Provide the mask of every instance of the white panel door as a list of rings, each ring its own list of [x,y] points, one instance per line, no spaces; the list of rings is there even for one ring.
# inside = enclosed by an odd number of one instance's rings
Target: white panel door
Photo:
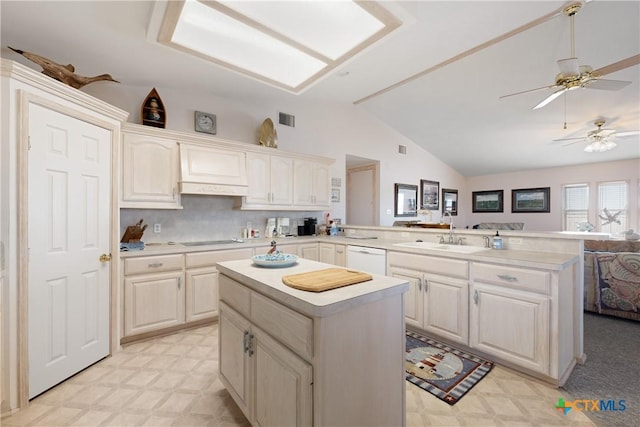
[[[28,313],[29,399],[37,395],[109,354],[109,301],[110,265],[99,261],[101,253],[109,253],[111,166],[111,134],[108,130],[34,104],[29,104],[28,203],[28,238],[29,254]]]

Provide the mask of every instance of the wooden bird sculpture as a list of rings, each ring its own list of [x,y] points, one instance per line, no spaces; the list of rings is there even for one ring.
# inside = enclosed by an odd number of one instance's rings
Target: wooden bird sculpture
[[[48,76],[64,83],[74,88],[78,89],[88,84],[98,81],[110,81],[118,83],[118,81],[113,79],[111,75],[107,74],[104,74],[92,77],[81,76],[74,73],[75,67],[71,64],[63,65],[59,64],[39,55],[13,48],[8,46],[9,49],[23,56],[29,60],[41,66],[43,69],[42,73]]]

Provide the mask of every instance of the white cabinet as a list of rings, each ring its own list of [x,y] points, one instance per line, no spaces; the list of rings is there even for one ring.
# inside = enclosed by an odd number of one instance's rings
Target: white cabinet
[[[122,149],[122,187],[120,208],[156,208],[177,209],[181,208],[178,185],[179,169],[179,150],[177,140],[146,135],[142,133],[123,132]]]
[[[336,265],[346,267],[346,245],[321,242],[318,245],[318,251],[319,261],[324,263]]]
[[[548,296],[551,273],[544,271],[473,262],[471,266],[473,281],[472,291],[470,343],[472,347],[523,367],[545,374],[549,374],[550,340],[550,310],[551,302]]]
[[[179,254],[172,255],[154,256],[126,259],[124,265],[124,336],[134,335],[166,328],[182,324],[185,320],[183,255]]]
[[[237,196],[243,196],[248,194],[248,183],[247,176],[246,155],[244,151],[228,149],[206,145],[180,143],[180,154],[181,170],[180,193],[185,194],[226,195]]]
[[[391,251],[388,255],[390,276],[408,280],[410,287],[405,297],[405,317],[407,324],[414,326],[452,341],[467,344],[468,340],[468,261],[400,253]]]
[[[274,207],[285,208],[289,208],[293,200],[293,159],[281,156],[259,153],[247,152],[248,194],[243,198],[242,209],[273,209]]]
[[[243,249],[189,253],[185,255],[186,271],[185,270],[186,282],[186,304],[185,309],[187,322],[211,318],[215,318],[218,314],[218,278],[219,274],[215,264],[218,262],[237,259],[250,258],[253,254],[253,250],[249,248]]]
[[[220,351],[219,366],[221,379],[238,405],[253,425],[266,426],[309,426],[313,424],[312,399],[313,370],[311,365],[290,349],[295,349],[311,360],[313,328],[312,320],[254,292],[223,276],[221,282],[219,345]],[[286,326],[278,325],[279,321],[286,321]]]
[[[317,261],[319,260],[318,243],[307,243],[303,244],[298,244],[298,255],[302,258]]]
[[[294,162],[294,205],[329,209],[331,197],[330,174],[330,166],[327,164],[304,160],[296,160]]]

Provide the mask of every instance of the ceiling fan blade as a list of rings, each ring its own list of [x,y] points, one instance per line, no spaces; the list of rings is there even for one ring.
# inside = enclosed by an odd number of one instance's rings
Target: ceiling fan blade
[[[562,94],[567,90],[566,88],[562,87],[562,88],[553,93],[546,98],[534,107],[533,108],[534,110],[543,107],[551,102]]]
[[[583,141],[575,141],[565,144],[561,145],[564,147],[572,145]]]
[[[626,132],[617,132],[613,135],[616,137],[624,137],[629,136],[636,135],[640,134],[640,131],[628,131]]]
[[[603,79],[593,79],[586,83],[585,83],[584,87],[592,89],[613,91],[621,89],[632,83],[630,81],[626,81]]]
[[[509,94],[501,96],[498,98],[500,99],[517,95],[534,92],[547,89],[553,89],[559,87],[556,85],[553,85],[549,86],[545,86],[533,89],[523,91]]]
[[[593,71],[593,75],[602,76],[633,66],[640,64],[640,54],[638,54],[633,56],[605,66]]]
[[[563,141],[576,140],[585,140],[588,138],[583,136],[584,137],[576,137],[568,138],[554,139],[553,142]]]

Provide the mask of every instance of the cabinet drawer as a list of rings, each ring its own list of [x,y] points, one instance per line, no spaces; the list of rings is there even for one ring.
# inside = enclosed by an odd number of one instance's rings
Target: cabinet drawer
[[[251,292],[247,287],[224,275],[220,274],[218,280],[219,289],[218,290],[220,300],[226,303],[248,319],[250,316],[250,296]]]
[[[211,266],[216,264],[219,262],[251,258],[253,255],[253,248],[243,248],[241,249],[215,251],[199,252],[186,254],[186,267],[188,268],[206,266]]]
[[[390,251],[388,254],[389,263],[390,267],[398,267],[430,273],[465,279],[468,279],[468,261],[422,255],[409,254]]]
[[[173,270],[182,269],[184,264],[182,254],[173,254],[171,255],[154,256],[131,258],[125,259],[124,266],[124,274],[128,275]]]
[[[473,281],[502,285],[517,289],[526,289],[541,293],[548,294],[550,283],[550,273],[545,271],[502,266],[489,264],[477,263],[472,263],[471,269]]]
[[[288,346],[303,358],[309,361],[312,357],[313,353],[313,320],[294,311],[257,293],[251,292],[251,321],[279,341]]]

